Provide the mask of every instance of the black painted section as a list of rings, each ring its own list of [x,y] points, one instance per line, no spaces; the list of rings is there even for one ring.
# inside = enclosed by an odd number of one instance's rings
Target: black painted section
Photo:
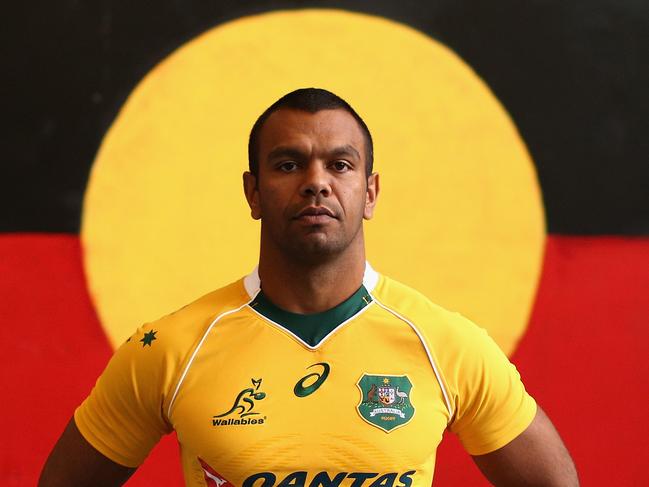
[[[616,234],[649,235],[649,4],[646,0],[600,0],[560,1],[475,0],[342,2],[161,0],[157,2],[71,1],[5,4],[2,9],[0,98],[2,102],[0,197],[0,231],[78,232],[86,179],[100,141],[126,96],[148,70],[185,41],[222,22],[244,15],[275,9],[308,6],[344,8],[382,15],[414,26],[453,48],[484,78],[511,113],[536,162],[544,196],[550,232],[564,234]]]

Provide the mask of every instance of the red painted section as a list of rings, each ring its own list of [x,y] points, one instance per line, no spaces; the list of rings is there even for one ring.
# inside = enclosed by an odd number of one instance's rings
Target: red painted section
[[[81,251],[78,237],[70,235],[0,235],[0,341],[3,345],[0,366],[3,391],[0,407],[4,428],[0,460],[0,482],[5,487],[35,485],[46,457],[78,405],[89,392],[112,352],[89,298],[81,260]],[[128,485],[182,485],[177,449],[170,436],[155,453],[162,468],[147,464]]]
[[[613,237],[571,237],[549,236],[547,243],[544,267],[529,327],[512,360],[518,366],[527,387],[554,422],[576,462],[583,486],[634,485],[649,485],[649,474],[643,459],[649,458],[649,419],[646,402],[649,398],[649,238]],[[463,455],[456,438],[440,447],[435,485],[459,485],[486,486],[472,462]]]
[[[649,396],[649,238],[600,237],[596,238],[554,237],[547,242],[547,256],[540,288],[529,329],[514,357],[528,388],[553,420],[574,457],[584,486],[607,485],[649,485],[649,472],[643,459],[649,459],[647,400]]]
[[[513,359],[521,371],[528,388],[552,418],[577,462],[583,485],[649,485],[649,476],[640,459],[649,458],[649,418],[645,413],[648,396],[649,314],[649,238],[553,237],[548,239],[543,273],[529,328]],[[5,393],[0,405],[5,427],[0,464],[2,486],[34,485],[46,456],[75,408],[88,392],[112,352],[92,307],[83,273],[78,237],[69,235],[1,235],[0,240],[0,336],[5,350],[0,360]],[[178,454],[173,435],[163,441],[129,482],[129,486],[182,485]],[[435,485],[488,485],[452,436],[440,447]]]

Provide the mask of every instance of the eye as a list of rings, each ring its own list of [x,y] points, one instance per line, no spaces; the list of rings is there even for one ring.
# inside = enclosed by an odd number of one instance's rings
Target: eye
[[[286,162],[282,162],[279,166],[279,168],[282,172],[289,173],[294,171],[297,169],[297,165],[295,162],[291,161],[284,161]]]
[[[332,163],[332,166],[336,172],[345,172],[351,169],[351,167],[348,162],[347,162],[343,160],[337,160]]]

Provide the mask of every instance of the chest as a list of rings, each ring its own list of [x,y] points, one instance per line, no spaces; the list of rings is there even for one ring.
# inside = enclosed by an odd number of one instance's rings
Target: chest
[[[199,465],[201,460],[235,485],[278,485],[293,474],[297,480],[286,480],[285,485],[340,485],[369,486],[383,478],[376,486],[418,485],[416,478],[432,477],[435,451],[447,423],[448,416],[441,392],[423,345],[412,330],[388,317],[368,314],[342,326],[317,347],[309,348],[285,330],[252,315],[214,329],[194,358],[179,392],[171,418],[183,451],[184,463]],[[328,478],[323,484],[317,475]]]

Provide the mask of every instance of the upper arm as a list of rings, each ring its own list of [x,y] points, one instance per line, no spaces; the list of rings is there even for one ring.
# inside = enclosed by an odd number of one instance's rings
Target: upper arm
[[[458,435],[462,443],[486,477],[496,486],[577,486],[578,480],[574,465],[557,432],[548,418],[525,389],[515,367],[483,330],[478,330],[470,324],[458,322],[461,344],[454,353],[455,367],[446,366],[453,374],[451,380],[456,392],[455,399],[456,411],[449,428]]]
[[[56,486],[60,485],[77,486],[108,486],[121,485],[142,462],[163,434],[171,430],[161,409],[173,371],[170,367],[165,342],[169,342],[168,331],[160,328],[158,322],[140,327],[129,340],[119,347],[98,379],[95,386],[89,395],[77,409],[47,460],[40,481],[40,486]],[[143,340],[148,336],[154,339]]]
[[[456,322],[456,346],[451,356],[452,362],[445,367],[454,392],[455,411],[449,426],[449,430],[457,434],[466,451],[472,455],[481,455],[501,448],[522,433],[534,419],[537,409],[535,401],[526,391],[515,367],[485,331],[466,320]]]
[[[504,446],[490,453],[473,457],[474,461],[490,482],[497,486],[516,486],[573,487],[579,485],[577,473],[573,462],[567,450],[552,423],[544,412],[538,407],[536,416],[532,422],[521,434]]]
[[[71,419],[47,460],[40,477],[38,487],[45,487],[72,486],[77,487],[90,486],[103,487],[120,486],[131,476],[135,469],[117,464],[100,453],[81,435],[73,419]]]
[[[142,327],[116,351],[90,394],[74,413],[74,421],[77,428],[86,441],[104,456],[121,465],[136,467],[141,464],[162,435],[171,431],[171,427],[163,411],[165,399],[168,395],[169,383],[175,375],[174,367],[170,366],[167,343],[170,339],[168,330],[156,323]]]
[[[91,392],[79,407],[52,451],[43,470],[40,486],[50,486],[121,485],[142,462],[163,434],[169,432],[170,427],[163,412],[163,403],[174,370],[170,366],[165,341],[169,341],[167,330],[154,324],[143,326],[116,351]],[[143,337],[154,335],[155,339],[144,345]]]

